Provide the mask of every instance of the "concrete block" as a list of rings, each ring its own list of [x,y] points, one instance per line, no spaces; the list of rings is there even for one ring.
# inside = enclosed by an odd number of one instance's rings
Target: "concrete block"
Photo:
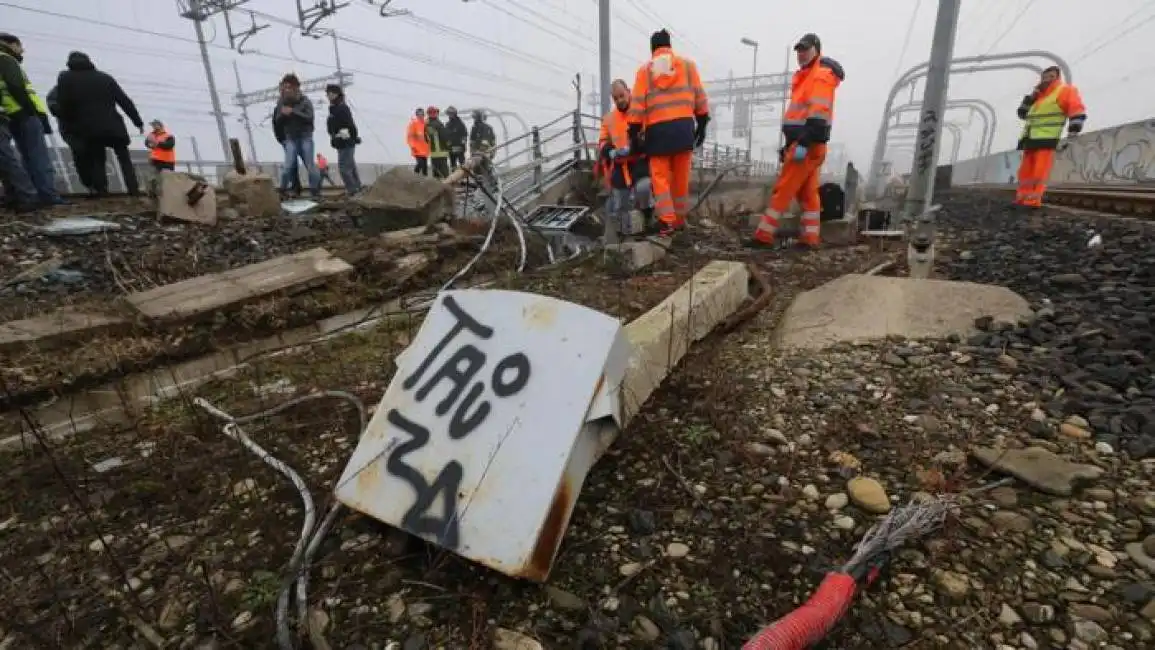
[[[841,219],[821,222],[820,235],[823,243],[837,246],[854,244],[857,240],[857,220]],[[780,219],[779,237],[797,237],[801,234],[800,221],[800,216],[796,214],[788,214]],[[762,214],[751,214],[749,221],[749,225],[751,232],[758,227]]]
[[[158,211],[159,216],[208,225],[215,225],[217,220],[217,205],[215,189],[200,178],[183,172],[164,172],[157,177]],[[194,192],[202,194],[193,205],[189,204],[190,193]]]
[[[606,245],[604,249],[607,265],[623,270],[632,271],[643,268],[663,258],[666,253],[665,248],[650,241],[631,241],[615,244]]]
[[[626,335],[633,349],[622,385],[623,418],[626,423],[639,412],[643,404],[688,351],[691,344],[703,338],[724,319],[736,311],[748,296],[748,270],[745,263],[715,260],[711,262],[659,304],[626,326]]]
[[[222,184],[225,191],[229,196],[231,205],[241,215],[252,217],[265,218],[275,217],[281,215],[281,205],[280,198],[273,179],[266,174],[256,173],[239,174],[235,170],[227,173]]]
[[[832,220],[826,221],[821,223],[821,239],[824,244],[838,246],[848,246],[857,243],[858,228],[857,219],[845,219]]]
[[[354,199],[353,203],[361,212],[361,228],[372,234],[429,225],[442,220],[453,213],[455,193],[452,187],[432,178],[415,174],[409,168],[398,166],[390,169],[376,179],[368,191]]]

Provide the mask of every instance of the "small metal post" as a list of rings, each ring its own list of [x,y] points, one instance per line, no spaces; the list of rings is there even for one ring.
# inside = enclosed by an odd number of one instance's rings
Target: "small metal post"
[[[535,126],[532,129],[531,135],[532,147],[532,153],[534,169],[533,177],[536,189],[540,192],[542,180],[542,157],[541,140],[539,128]]]
[[[240,143],[237,138],[230,138],[229,143],[234,170],[239,174],[246,174],[246,168]]]

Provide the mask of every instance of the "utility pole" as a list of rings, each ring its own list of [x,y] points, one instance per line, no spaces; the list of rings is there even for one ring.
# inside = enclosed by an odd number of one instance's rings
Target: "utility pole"
[[[231,46],[239,50],[245,40],[265,27],[254,25],[241,35],[240,45],[236,40],[238,35],[234,34],[228,18],[228,12],[245,4],[249,0],[178,0],[179,15],[193,22],[196,37],[205,71],[210,98],[222,148],[222,155],[227,159],[229,150],[228,137],[224,116],[207,48],[207,43],[204,32],[203,23],[216,14],[223,14],[227,28]]]
[[[757,68],[757,56],[759,43],[749,38],[743,37],[740,41],[742,44],[753,48],[753,59],[747,122],[747,141],[746,162],[750,162],[752,158],[753,135],[756,92]]]
[[[903,220],[922,214],[930,205],[933,194],[933,184],[938,157],[943,115],[946,109],[950,68],[957,31],[957,24],[960,11],[960,0],[940,0],[932,45],[916,144],[915,164],[911,174],[909,189],[903,211]]]
[[[902,222],[907,225],[908,241],[908,264],[911,278],[922,279],[929,277],[934,259],[935,222],[931,207],[944,114],[946,110],[950,71],[960,9],[960,0],[940,0],[928,68],[909,187],[902,211]],[[909,224],[911,219],[915,220],[912,229]]]
[[[251,159],[254,164],[259,164],[259,161],[251,122],[248,111],[248,104],[241,104],[243,122],[246,132],[248,143],[250,147],[250,153]],[[236,79],[237,91],[237,97],[244,96],[244,93],[238,65],[234,59],[233,66]]]
[[[599,92],[601,114],[609,113],[611,97],[610,86],[612,79],[611,74],[611,13],[609,0],[599,0],[598,4],[599,32],[599,68],[600,94]]]

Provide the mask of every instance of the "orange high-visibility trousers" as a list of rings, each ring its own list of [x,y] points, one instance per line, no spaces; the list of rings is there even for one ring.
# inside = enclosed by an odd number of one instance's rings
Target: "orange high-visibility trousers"
[[[785,158],[768,205],[754,234],[754,239],[763,243],[772,244],[780,226],[780,218],[789,208],[792,200],[797,199],[802,209],[800,243],[816,247],[820,241],[820,224],[821,202],[819,194],[820,175],[826,152],[826,144],[817,144],[809,147],[805,158],[801,161],[794,161],[793,156],[795,145],[790,146],[785,153]]]
[[[649,160],[653,196],[654,214],[663,223],[671,227],[681,227],[690,207],[690,190],[692,150],[673,154],[651,156]]]
[[[1033,149],[1024,151],[1018,173],[1018,184],[1016,193],[1015,204],[1040,208],[1055,158],[1055,149]]]

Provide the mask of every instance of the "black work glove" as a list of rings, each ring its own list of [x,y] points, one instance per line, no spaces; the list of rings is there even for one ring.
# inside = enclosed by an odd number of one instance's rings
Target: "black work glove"
[[[362,139],[358,136],[359,137],[354,138],[354,143],[355,145],[359,145],[362,143]]]
[[[644,153],[645,144],[643,135],[640,124],[632,123],[628,125],[628,137],[631,150],[636,153]]]
[[[600,158],[605,161],[610,161],[610,153],[615,148],[609,143],[604,144],[599,153]]]
[[[710,120],[709,114],[696,116],[695,121],[694,148],[699,148],[704,144],[707,133],[706,128]]]
[[[778,160],[780,164],[784,164],[785,157],[786,147],[778,148]]]
[[[38,115],[43,127],[44,134],[48,135],[53,133],[53,130],[51,126],[51,122],[47,115],[41,115]]]
[[[1030,108],[1036,97],[1032,94],[1025,96],[1017,110],[1017,114],[1020,119],[1026,119]]]

